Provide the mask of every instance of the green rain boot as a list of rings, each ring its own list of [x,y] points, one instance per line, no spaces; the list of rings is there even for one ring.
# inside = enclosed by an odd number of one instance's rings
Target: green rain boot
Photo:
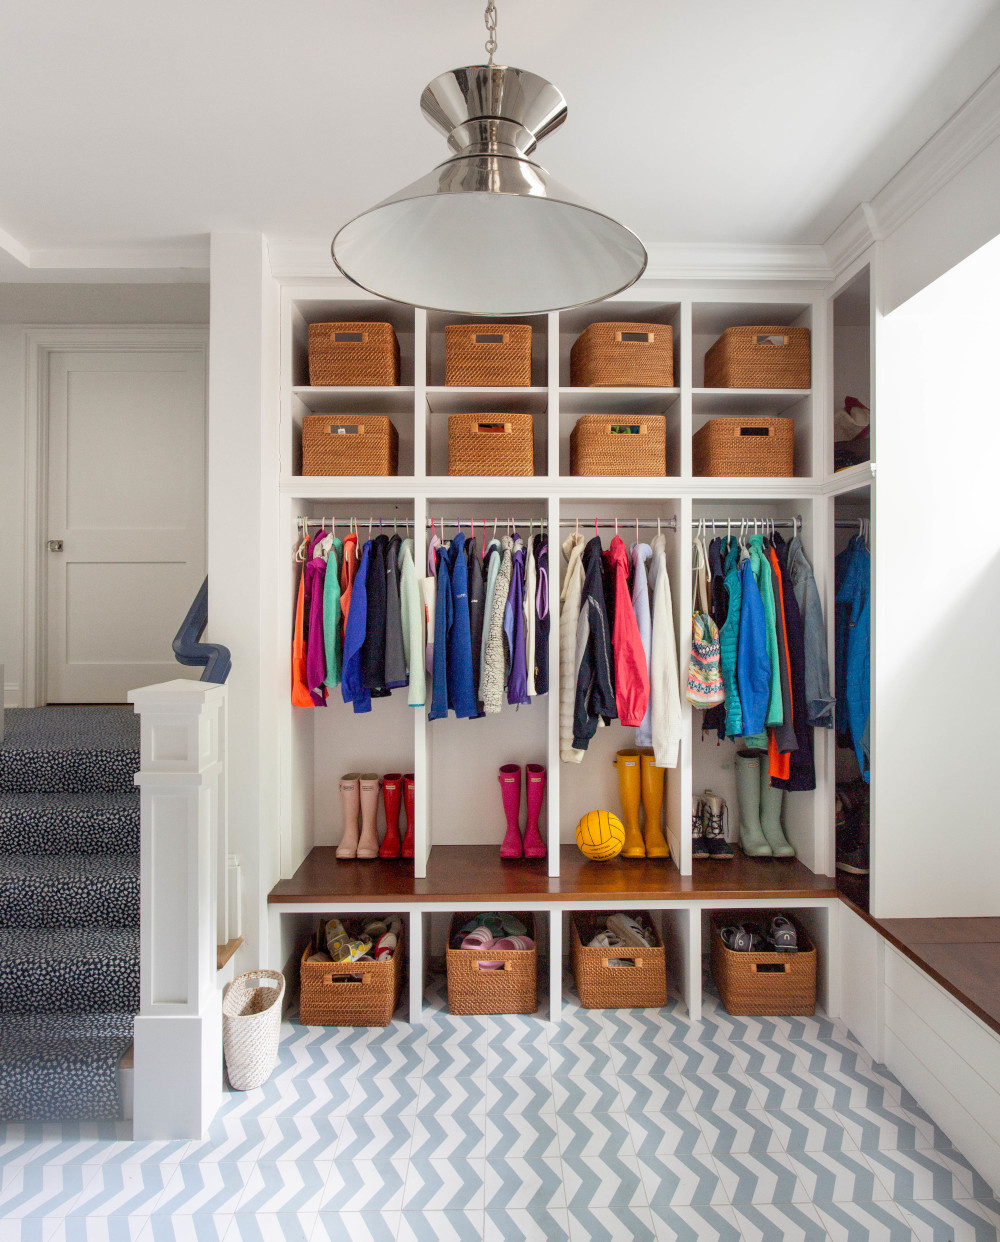
[[[741,847],[747,856],[759,858],[772,856],[772,849],[762,830],[761,819],[761,753],[766,760],[766,752],[742,750],[737,752],[735,761],[737,794],[739,811],[739,831]]]
[[[760,762],[760,822],[763,835],[770,847],[773,856],[780,858],[792,858],[796,856],[795,848],[787,840],[782,827],[781,816],[784,794],[784,789],[771,787],[767,755],[762,755]]]

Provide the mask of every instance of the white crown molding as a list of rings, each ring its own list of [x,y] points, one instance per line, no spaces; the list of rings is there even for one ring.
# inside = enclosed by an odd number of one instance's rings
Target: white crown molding
[[[281,280],[308,279],[327,277],[343,278],[333,262],[330,247],[331,239],[305,239],[267,238],[267,251],[272,277]]]
[[[30,253],[27,248],[8,232],[0,228],[0,249],[17,262],[25,266],[30,266]]]
[[[829,237],[823,247],[830,267],[834,275],[838,276],[854,263],[875,241],[881,238],[872,208],[869,203],[861,203]]]
[[[210,250],[208,238],[185,245],[77,247],[31,249],[0,227],[0,252],[9,258],[3,266],[3,278],[14,281],[35,279],[98,280],[112,279],[133,282],[140,279],[177,280],[208,280]]]

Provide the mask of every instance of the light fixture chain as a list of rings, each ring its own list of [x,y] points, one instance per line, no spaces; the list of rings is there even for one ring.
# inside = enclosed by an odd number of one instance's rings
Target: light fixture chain
[[[496,34],[497,24],[497,12],[494,0],[488,0],[484,16],[487,32],[487,39],[484,47],[488,54],[488,65],[492,69],[494,62],[494,55],[498,47]]]

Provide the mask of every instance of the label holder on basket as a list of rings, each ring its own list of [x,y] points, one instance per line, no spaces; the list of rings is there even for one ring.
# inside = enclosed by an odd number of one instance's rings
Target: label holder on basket
[[[789,337],[785,335],[773,334],[757,334],[755,342],[758,346],[779,348],[788,346],[790,341]]]
[[[333,339],[334,343],[366,343],[369,335],[365,332],[333,332]]]
[[[508,344],[509,334],[505,333],[474,333],[472,341],[476,344]]]
[[[754,973],[787,973],[789,970],[789,963],[758,963],[751,963]]]
[[[479,421],[475,425],[474,430],[474,434],[511,434],[512,430],[512,425],[508,423],[486,422]]]
[[[488,969],[492,972],[500,970],[509,972],[512,968],[512,963],[508,960],[503,961],[489,960],[477,960],[474,964],[475,968],[480,971]]]
[[[773,433],[773,428],[769,426],[763,427],[759,427],[747,426],[739,424],[736,433],[738,437],[758,437],[769,438]]]
[[[619,331],[616,335],[616,339],[618,343],[629,343],[650,344],[655,343],[655,333],[649,332],[627,331]]]

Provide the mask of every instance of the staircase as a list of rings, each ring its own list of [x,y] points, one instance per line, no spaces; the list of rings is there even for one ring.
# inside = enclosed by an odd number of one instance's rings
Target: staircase
[[[139,765],[139,722],[130,709],[112,707],[51,707],[6,711],[6,736],[0,744],[0,1122],[119,1118],[121,1111],[118,1064],[131,1043],[133,1018],[139,1004],[139,794],[132,782]]]

